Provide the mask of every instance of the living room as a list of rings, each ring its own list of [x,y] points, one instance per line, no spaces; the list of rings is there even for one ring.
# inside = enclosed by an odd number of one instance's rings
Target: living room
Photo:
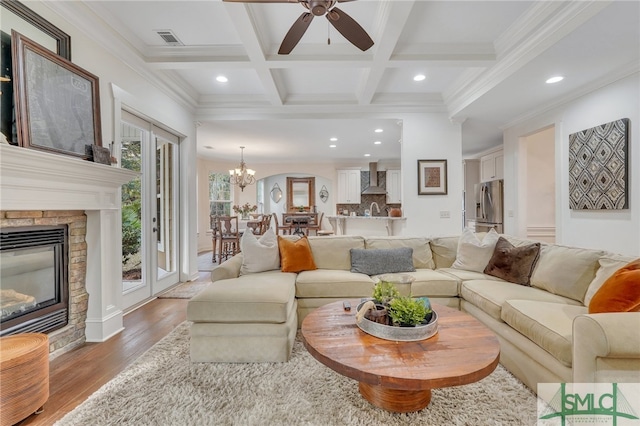
[[[200,207],[208,195],[202,181],[211,170],[223,172],[238,165],[240,141],[223,141],[211,151],[199,136],[200,125],[231,120],[291,120],[291,110],[301,119],[380,119],[402,121],[402,149],[398,158],[402,172],[405,233],[426,236],[458,235],[461,231],[463,179],[463,160],[501,145],[504,151],[505,209],[505,233],[526,238],[528,204],[522,188],[527,176],[523,139],[543,129],[555,128],[555,239],[558,244],[611,251],[629,256],[640,255],[640,185],[635,185],[640,162],[636,147],[640,135],[636,121],[640,115],[640,82],[638,60],[638,2],[568,2],[554,5],[508,5],[513,20],[528,11],[529,24],[517,40],[519,49],[505,58],[493,46],[490,51],[468,52],[463,45],[453,59],[436,50],[420,57],[411,45],[406,52],[395,52],[385,39],[375,40],[387,62],[403,53],[405,62],[392,63],[394,69],[411,68],[413,54],[418,62],[443,66],[459,62],[477,64],[476,77],[465,89],[464,96],[447,92],[449,103],[429,92],[411,93],[404,89],[391,103],[381,106],[385,93],[375,98],[371,88],[368,104],[360,105],[351,99],[300,105],[300,94],[274,95],[273,80],[269,94],[218,93],[202,95],[182,78],[172,79],[182,60],[167,57],[179,51],[163,46],[147,50],[119,18],[111,21],[102,2],[41,2],[28,2],[28,7],[70,36],[72,62],[100,77],[102,145],[119,140],[122,111],[136,112],[180,136],[178,279],[184,281],[198,279],[197,254],[210,244],[208,212]],[[623,118],[630,118],[628,157],[628,208],[617,211],[572,210],[569,206],[569,134]],[[121,276],[107,271],[120,268],[120,245],[108,230],[119,227],[119,217],[113,215],[114,207],[74,204],[73,209],[88,211],[88,236],[100,244],[103,260],[89,259],[87,285],[99,283],[89,307],[93,342],[106,341],[122,330],[125,316]],[[280,66],[296,68],[295,60],[278,60],[274,50],[291,23],[270,33],[268,53],[258,53],[252,18],[270,5],[242,6],[212,1],[212,12],[250,27],[232,37],[242,49],[240,57],[252,56],[237,69],[243,74],[257,62],[274,62],[256,71],[261,78]],[[348,163],[344,160],[319,163],[297,160],[296,164],[270,159],[269,147],[248,147],[244,154],[249,165],[257,170],[257,177],[312,171],[334,183],[336,169]],[[24,195],[39,193],[28,189],[24,178],[15,191],[5,186],[18,164],[7,165],[9,147],[2,146],[2,210],[64,210],[60,205]],[[447,195],[425,196],[417,193],[417,159],[447,159]],[[339,6],[375,34],[366,24],[379,16],[356,3],[379,3],[388,8],[386,19],[408,19],[415,2],[360,2]],[[553,70],[540,68],[542,62],[562,58],[577,64],[563,72],[571,87],[556,95],[542,80]],[[51,154],[31,160],[38,164],[58,160],[62,169],[73,169],[76,159]],[[255,203],[257,194],[255,185],[234,193],[234,204]],[[352,58],[351,46],[334,33],[331,42],[358,65],[371,58]],[[31,187],[74,187],[73,177],[53,183],[31,181]],[[318,44],[301,40],[299,62],[304,63]],[[203,58],[188,57],[184,62],[214,73]],[[325,25],[320,36],[314,32],[313,23],[308,37],[326,42]],[[367,159],[350,158],[348,164],[366,168]],[[296,5],[275,5],[292,9],[293,21],[303,9]],[[158,21],[148,24],[155,29],[174,25]],[[340,86],[357,85],[357,77],[340,82]],[[502,99],[501,107],[483,115],[483,110],[495,105]],[[599,53],[605,57],[592,65],[588,60]],[[560,40],[577,48],[568,54]],[[276,106],[262,109],[265,97]],[[541,9],[544,14],[540,22],[532,18]],[[489,124],[489,137],[479,138]],[[236,59],[223,61],[228,70]],[[179,15],[183,6],[175,5],[174,14]],[[322,99],[321,93],[312,93],[311,99]],[[525,75],[528,86],[518,87]],[[443,211],[451,213],[449,218],[440,217]],[[599,33],[599,44],[591,43]],[[59,171],[51,170],[52,180]],[[204,27],[216,27],[205,21]]]

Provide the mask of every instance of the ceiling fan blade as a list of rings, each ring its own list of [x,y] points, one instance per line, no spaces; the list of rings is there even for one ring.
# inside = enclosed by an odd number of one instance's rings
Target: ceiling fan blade
[[[330,23],[348,40],[354,45],[363,51],[365,51],[375,44],[366,32],[356,21],[343,11],[336,7],[332,8],[326,15],[326,16]]]
[[[289,54],[298,43],[306,31],[310,24],[313,19],[313,15],[309,12],[305,12],[296,20],[284,38],[280,47],[278,53],[284,55]]]

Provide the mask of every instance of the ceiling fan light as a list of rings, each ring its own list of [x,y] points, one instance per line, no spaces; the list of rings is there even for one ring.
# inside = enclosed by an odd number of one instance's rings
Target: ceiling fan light
[[[318,4],[311,6],[311,12],[316,16],[322,16],[326,14],[327,13],[327,9],[326,6],[322,5],[316,5]]]

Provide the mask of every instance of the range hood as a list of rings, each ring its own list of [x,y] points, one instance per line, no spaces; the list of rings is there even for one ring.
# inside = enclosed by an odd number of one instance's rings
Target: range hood
[[[369,186],[361,193],[365,195],[374,194],[378,194],[385,195],[388,193],[385,189],[378,186],[377,171],[377,163],[371,162],[369,165]]]

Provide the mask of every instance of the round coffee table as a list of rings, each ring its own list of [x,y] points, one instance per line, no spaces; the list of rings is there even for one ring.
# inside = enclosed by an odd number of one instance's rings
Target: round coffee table
[[[320,362],[337,372],[358,381],[360,394],[372,404],[389,411],[398,412],[414,412],[427,407],[431,399],[431,389],[468,384],[475,382],[489,375],[498,365],[500,350],[499,343],[494,333],[470,315],[448,307],[433,304],[433,308],[438,314],[438,333],[429,339],[413,342],[397,342],[377,338],[362,331],[355,323],[355,308],[360,300],[349,300],[352,311],[344,311],[342,302],[334,302],[319,308],[309,314],[304,320],[301,328],[305,346],[311,355]]]

